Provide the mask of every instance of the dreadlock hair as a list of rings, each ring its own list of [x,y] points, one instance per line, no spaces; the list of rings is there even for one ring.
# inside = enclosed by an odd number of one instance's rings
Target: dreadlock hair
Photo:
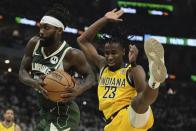
[[[62,5],[64,4],[54,4],[54,6],[49,10],[45,13],[45,16],[51,16],[57,19],[63,23],[64,25],[65,26],[66,26],[69,19],[68,20],[69,16],[68,18],[69,15],[69,11]]]

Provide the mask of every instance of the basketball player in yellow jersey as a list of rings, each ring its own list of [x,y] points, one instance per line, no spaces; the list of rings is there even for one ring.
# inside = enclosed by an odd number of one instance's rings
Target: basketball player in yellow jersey
[[[14,111],[13,110],[9,108],[10,109],[7,109],[5,110],[3,115],[4,119],[4,121],[0,122],[0,131],[22,131],[20,127],[15,123],[14,122]]]
[[[104,17],[101,18],[91,25],[77,40],[80,47],[86,55],[87,59],[95,65],[100,69],[100,75],[98,88],[99,110],[103,112],[105,118],[107,123],[104,129],[106,131],[145,131],[152,127],[154,120],[150,105],[155,102],[158,95],[158,88],[160,83],[164,82],[166,75],[166,68],[164,64],[164,50],[162,46],[159,42],[154,39],[149,39],[144,42],[144,49],[148,59],[149,64],[150,78],[147,84],[146,80],[146,76],[144,70],[141,66],[136,64],[136,60],[138,55],[138,49],[133,45],[129,45],[129,66],[124,66],[123,56],[125,55],[125,49],[121,40],[117,38],[109,40],[105,45],[104,56],[99,55],[96,50],[94,46],[92,45],[92,41],[96,35],[96,34],[106,23],[111,22],[117,22],[123,20],[119,18],[123,13],[121,10],[117,11],[116,9],[106,13]]]

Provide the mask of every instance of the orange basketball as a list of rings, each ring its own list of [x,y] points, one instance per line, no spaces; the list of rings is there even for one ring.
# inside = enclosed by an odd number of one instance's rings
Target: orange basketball
[[[57,102],[64,100],[60,97],[60,93],[61,95],[65,90],[66,87],[74,87],[75,84],[71,76],[67,73],[63,71],[55,70],[57,71],[54,71],[47,75],[44,80],[45,85],[44,87],[48,92],[48,97],[51,101],[56,102]]]

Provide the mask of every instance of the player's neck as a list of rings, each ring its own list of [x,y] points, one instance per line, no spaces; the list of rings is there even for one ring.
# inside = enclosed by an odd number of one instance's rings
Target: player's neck
[[[119,65],[113,67],[109,67],[109,70],[114,71],[119,70],[117,69],[123,68],[125,64],[123,63],[125,62],[122,63]]]
[[[13,121],[6,121],[6,120],[2,122],[5,127],[10,127],[13,123]]]
[[[44,47],[44,50],[47,55],[49,55],[53,53],[55,51],[61,46],[62,43],[59,39],[58,41],[56,41],[52,44],[50,44],[52,45],[48,47]]]

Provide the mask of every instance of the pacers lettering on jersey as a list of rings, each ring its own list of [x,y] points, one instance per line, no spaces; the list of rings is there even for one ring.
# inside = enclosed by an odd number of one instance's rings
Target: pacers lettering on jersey
[[[51,69],[45,65],[44,65],[37,63],[32,63],[32,70],[40,71],[41,72],[45,74],[49,74],[51,71]]]
[[[100,84],[102,86],[112,86],[121,87],[125,87],[125,79],[119,78],[105,77],[101,77],[99,85]]]

